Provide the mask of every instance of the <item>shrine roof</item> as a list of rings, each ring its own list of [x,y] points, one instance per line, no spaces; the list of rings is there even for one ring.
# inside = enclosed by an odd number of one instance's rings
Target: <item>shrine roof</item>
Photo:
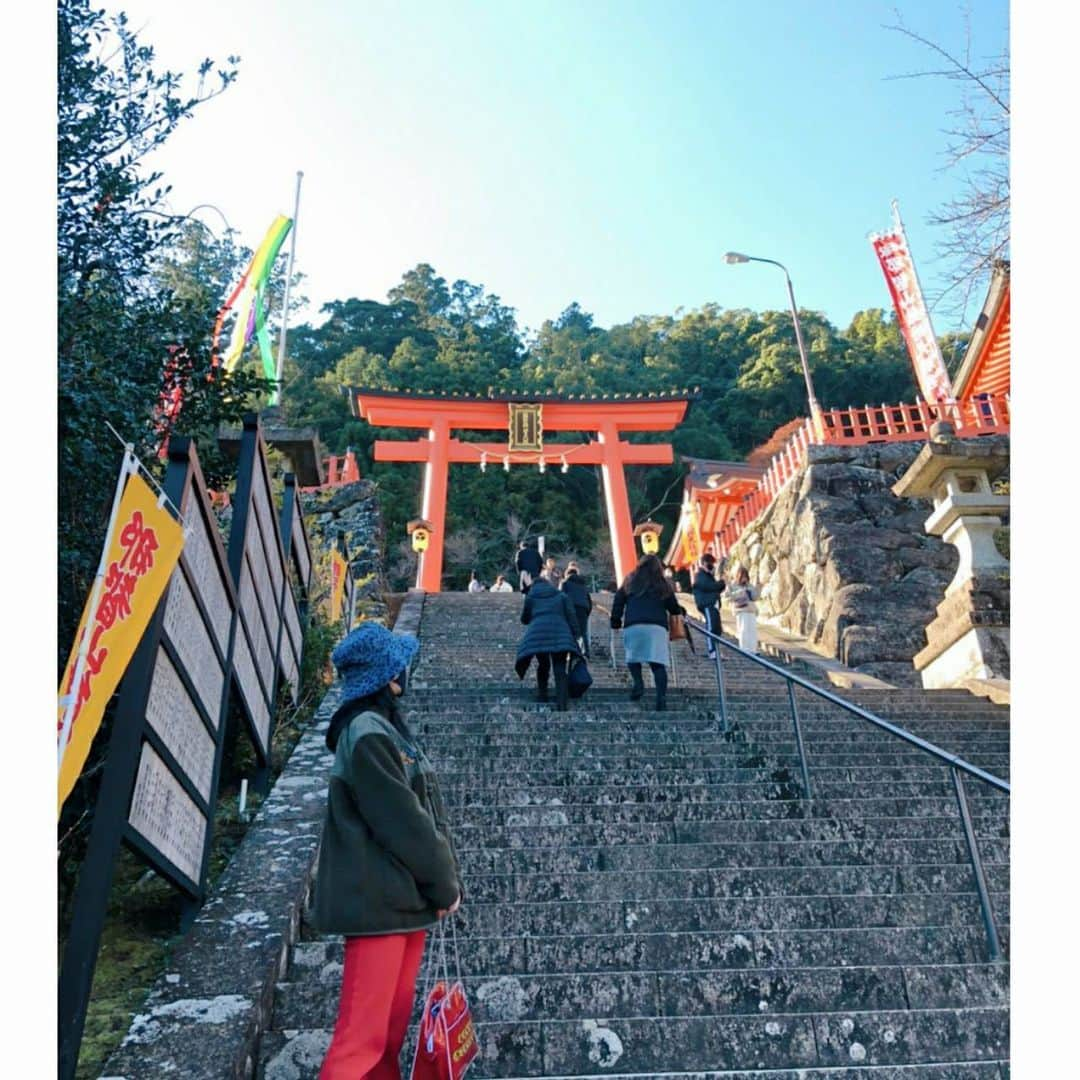
[[[756,483],[765,472],[765,466],[743,462],[733,462],[694,458],[683,455],[682,462],[688,466],[687,485],[704,491],[715,490],[723,486],[726,482],[734,480],[752,481]]]
[[[659,391],[594,394],[509,392],[496,391],[495,387],[489,387],[486,393],[481,394],[453,391],[449,392],[425,389],[349,387],[341,386],[342,392],[351,398],[356,396],[394,398],[423,401],[506,403],[581,403],[602,405],[620,402],[693,402],[701,397],[700,387]]]
[[[1005,260],[998,260],[994,266],[986,300],[978,317],[963,361],[953,382],[953,394],[956,399],[965,400],[981,393],[1005,394],[1010,391],[1011,327],[1011,264]]]
[[[609,426],[621,431],[648,431],[669,430],[684,421],[689,405],[701,395],[699,389],[658,392],[615,393],[606,395],[500,392],[491,387],[486,394],[448,393],[425,389],[365,388],[341,386],[341,390],[348,400],[352,414],[377,426],[404,427],[429,427],[436,423],[455,428],[497,429],[506,426],[509,406],[516,403],[543,406],[543,427],[545,431],[569,431],[598,430]]]
[[[288,459],[300,485],[304,487],[315,487],[324,483],[321,459],[323,450],[320,446],[318,430],[313,427],[294,428],[284,425],[276,414],[263,412],[260,417],[262,436],[267,445],[281,452]],[[239,456],[243,428],[220,426],[217,436],[218,446],[230,459],[236,460]]]

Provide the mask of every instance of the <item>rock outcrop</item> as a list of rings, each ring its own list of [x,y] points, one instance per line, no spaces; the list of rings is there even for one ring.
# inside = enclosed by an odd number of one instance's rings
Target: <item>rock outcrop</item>
[[[729,563],[749,566],[752,582],[761,588],[760,618],[772,625],[804,636],[813,648],[860,671],[900,685],[919,685],[911,659],[926,645],[925,631],[957,566],[956,550],[924,532],[923,524],[933,507],[928,500],[900,499],[890,489],[915,458],[922,443],[854,447],[810,446],[807,464],[762,516],[749,526],[732,553]]]

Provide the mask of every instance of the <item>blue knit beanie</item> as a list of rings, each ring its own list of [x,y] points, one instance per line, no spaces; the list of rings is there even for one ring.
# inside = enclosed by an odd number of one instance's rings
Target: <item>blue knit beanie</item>
[[[419,648],[419,643],[415,637],[395,634],[376,622],[366,621],[349,633],[334,650],[331,658],[343,682],[342,703],[364,697],[381,689],[407,668]]]

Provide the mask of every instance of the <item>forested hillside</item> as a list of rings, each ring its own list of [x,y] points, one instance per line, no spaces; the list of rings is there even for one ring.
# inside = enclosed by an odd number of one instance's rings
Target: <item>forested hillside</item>
[[[404,541],[404,523],[420,509],[420,466],[373,463],[370,449],[375,438],[415,438],[421,433],[375,429],[351,417],[341,385],[449,392],[632,393],[699,387],[700,395],[673,440],[676,453],[738,461],[785,422],[806,413],[806,395],[790,312],[726,310],[714,305],[670,315],[640,315],[628,323],[602,328],[575,302],[532,334],[519,328],[514,310],[482,286],[459,280],[450,284],[424,263],[406,273],[384,302],[351,298],[325,306],[326,322],[291,329],[282,402],[288,421],[316,424],[330,451],[356,450],[362,472],[380,480],[396,583],[404,584],[414,569]],[[517,466],[510,470],[452,467],[446,564],[453,584],[462,585],[473,566],[487,582],[508,565],[518,535],[544,533],[554,551],[582,556],[604,574],[607,544],[602,494],[594,468],[573,468],[566,474]],[[875,308],[861,312],[841,331],[819,313],[802,311],[800,317],[817,395],[824,408],[915,399],[911,367],[894,319]],[[635,519],[650,514],[671,526],[676,516],[683,468],[631,469],[630,492]],[[961,340],[943,341],[946,357],[958,356]]]

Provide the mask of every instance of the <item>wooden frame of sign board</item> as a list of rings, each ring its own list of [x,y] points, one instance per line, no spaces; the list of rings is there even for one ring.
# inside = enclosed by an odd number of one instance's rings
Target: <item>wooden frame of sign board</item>
[[[228,564],[238,596],[238,624],[233,659],[233,672],[260,767],[255,779],[255,790],[265,790],[269,778],[270,751],[278,676],[282,590],[285,577],[285,560],[277,517],[273,512],[273,498],[266,457],[266,451],[257,414],[246,414],[243,422],[236,491],[228,548]]]
[[[280,519],[280,528],[286,565],[286,580],[282,592],[282,616],[278,651],[279,665],[279,677],[289,685],[293,704],[298,704],[298,684],[303,655],[303,636],[307,618],[311,563],[310,544],[307,536],[299,490],[294,473],[286,473]]]
[[[344,536],[339,533],[337,539],[338,550],[345,561],[345,569],[344,592],[342,606],[342,617],[344,632],[347,633],[352,629],[355,612],[356,592],[351,570],[351,560]]]
[[[120,845],[125,843],[187,898],[186,919],[192,918],[204,896],[223,746],[232,654],[237,620],[237,599],[194,445],[189,438],[170,439],[164,491],[185,520],[185,542],[177,566],[123,677],[91,834],[74,899],[71,931],[65,948],[59,986],[58,1018],[61,1080],[74,1076],[114,869]],[[179,838],[176,827],[186,822],[202,837],[193,842],[191,827]]]

